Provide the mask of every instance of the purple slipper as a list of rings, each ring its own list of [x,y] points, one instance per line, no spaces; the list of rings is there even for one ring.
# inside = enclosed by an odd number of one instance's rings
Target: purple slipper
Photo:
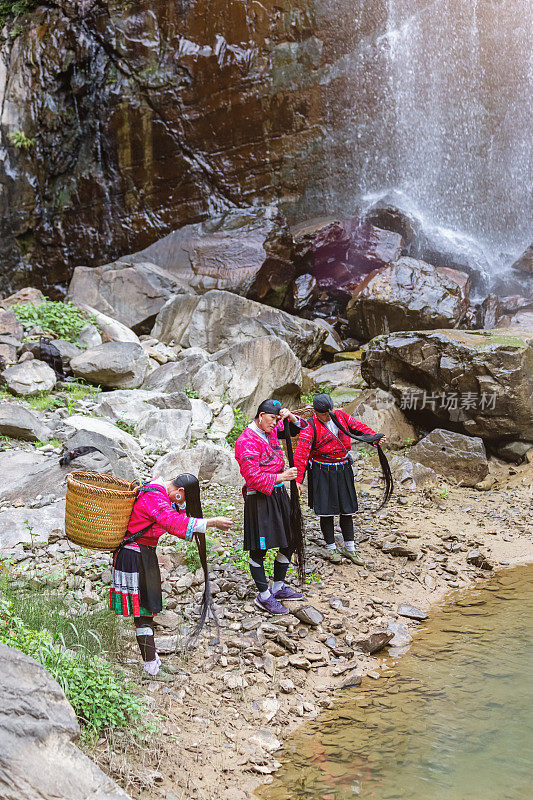
[[[289,613],[289,609],[284,606],[276,600],[276,598],[271,595],[265,600],[262,600],[258,594],[255,600],[255,605],[259,608],[266,611],[271,614],[276,615],[280,615]]]
[[[303,600],[304,596],[302,593],[295,591],[285,584],[280,590],[273,595],[278,601],[296,601]]]

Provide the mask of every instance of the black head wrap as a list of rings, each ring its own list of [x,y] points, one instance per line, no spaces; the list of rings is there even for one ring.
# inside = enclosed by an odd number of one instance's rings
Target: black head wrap
[[[321,413],[326,413],[331,411],[334,407],[332,399],[330,395],[325,393],[315,395],[313,399],[313,407],[316,412]]]
[[[279,415],[282,406],[279,400],[267,399],[260,404],[257,411],[255,418],[257,418],[262,413],[272,414],[275,415]]]

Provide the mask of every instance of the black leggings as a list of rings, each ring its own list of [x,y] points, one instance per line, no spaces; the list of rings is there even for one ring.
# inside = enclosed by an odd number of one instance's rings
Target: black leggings
[[[250,572],[253,579],[259,592],[265,592],[268,588],[268,582],[265,571],[264,560],[267,551],[263,550],[249,550]],[[274,562],[273,579],[275,582],[284,581],[288,570],[293,552],[289,547],[280,548]],[[283,558],[279,559],[280,554]]]
[[[143,661],[153,661],[156,657],[156,650],[153,629],[153,616],[140,616],[134,618],[137,640]]]
[[[335,544],[334,533],[334,516],[320,516],[320,527],[324,537],[326,544]],[[354,532],[353,519],[352,515],[344,515],[340,515],[340,526],[344,541],[354,541]]]

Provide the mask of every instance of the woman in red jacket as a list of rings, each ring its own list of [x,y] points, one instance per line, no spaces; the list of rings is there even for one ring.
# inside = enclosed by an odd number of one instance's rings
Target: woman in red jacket
[[[360,432],[372,444],[385,441],[385,437],[341,410],[335,410],[329,394],[318,394],[313,401],[314,414],[307,427],[301,431],[294,456],[298,483],[300,487],[307,467],[308,471],[308,504],[320,518],[320,525],[326,544],[328,560],[336,564],[341,563],[341,555],[359,566],[365,564],[355,548],[354,537],[353,515],[358,509],[352,465],[353,460],[350,454],[352,439],[337,426],[336,419],[347,432]],[[336,548],[334,534],[334,518],[338,514],[340,518],[340,526],[345,545],[339,553]]]
[[[289,496],[282,482],[296,479],[296,468],[285,469],[284,458],[279,439],[285,436],[284,421],[287,417],[290,421],[289,434],[296,435],[305,423],[275,400],[269,399],[261,403],[254,419],[244,430],[237,440],[235,446],[235,456],[245,483],[243,490],[245,500],[244,515],[244,550],[249,551],[249,568],[258,591],[254,604],[259,608],[275,615],[289,613],[285,602],[303,599],[303,595],[284,584],[293,553],[291,544],[290,505]],[[278,551],[275,557],[272,588],[268,584],[264,563],[266,552],[275,547]]]
[[[114,556],[110,594],[110,607],[117,615],[132,616],[136,630],[136,637],[144,664],[143,679],[172,680],[168,665],[164,670],[155,648],[153,615],[162,611],[162,598],[161,579],[156,550],[159,539],[165,532],[190,542],[194,534],[204,534],[207,528],[215,527],[221,530],[228,530],[234,521],[225,517],[203,518],[198,479],[193,475],[185,473],[173,479],[156,479],[142,486],[133,508],[124,542],[115,552]]]

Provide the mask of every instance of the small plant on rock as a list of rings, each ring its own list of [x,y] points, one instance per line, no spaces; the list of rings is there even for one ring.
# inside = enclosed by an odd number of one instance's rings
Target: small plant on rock
[[[229,446],[234,446],[238,438],[248,423],[247,417],[244,414],[240,409],[236,408],[234,414],[234,424],[230,432],[226,435],[226,440]]]

